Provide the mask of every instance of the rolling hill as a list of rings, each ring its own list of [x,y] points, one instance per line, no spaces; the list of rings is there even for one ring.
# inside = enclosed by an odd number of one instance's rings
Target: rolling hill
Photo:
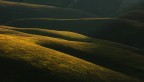
[[[77,1],[73,3],[70,5],[69,6],[70,8],[82,10],[94,13],[100,16],[101,17],[115,17],[119,16],[119,14],[123,11],[128,11],[129,9],[133,9],[135,7],[139,7],[137,8],[143,7],[143,5],[144,1],[142,0],[90,0],[92,1],[86,0],[77,0]]]
[[[144,1],[143,0],[139,0],[140,3],[137,5],[130,8],[126,9],[122,11],[121,12],[120,16],[119,17],[121,18],[135,20],[143,23],[144,21],[143,19],[144,15],[143,17],[144,13]]]
[[[144,34],[143,33],[144,28],[143,27],[143,23],[133,20],[126,19],[110,18],[89,18],[71,19],[59,19],[41,18],[34,18],[30,19],[20,19],[8,22],[9,23],[3,24],[5,25],[19,27],[30,28],[28,27],[36,28],[40,28],[38,27],[45,28],[56,30],[60,30],[71,31],[79,33],[95,38],[101,39],[108,40],[121,43],[132,46],[140,48],[144,48],[143,45],[144,45],[143,43],[144,39],[142,38]]]
[[[42,47],[35,44],[31,42],[26,42],[28,41],[23,40],[19,37],[3,35],[1,33],[0,38],[1,38],[0,43],[0,47],[1,45],[0,51],[2,52],[0,57],[2,62],[5,62],[1,64],[1,71],[0,71],[3,76],[0,79],[5,82],[13,81],[14,82],[19,82],[19,81],[23,82],[27,81],[28,82],[35,81],[39,82],[43,81],[56,82],[54,81],[73,82],[73,81],[78,82],[82,81],[85,82],[101,82],[101,81],[105,82],[108,80],[111,82],[115,81],[124,82],[131,81],[135,82],[137,80],[132,80],[132,79],[126,76],[116,72],[114,72],[105,68],[90,63],[74,57],[69,56],[63,53],[47,48]],[[110,79],[110,77],[114,77],[112,76],[118,76],[118,78]],[[19,69],[19,66],[23,66],[21,67]]]
[[[38,82],[45,81],[53,82],[57,81],[70,82],[76,81],[74,82],[82,82],[80,81],[87,82],[111,82],[115,81],[120,82],[129,82],[127,81],[134,82],[142,82],[140,81],[125,75],[118,72],[116,72],[100,66],[80,59],[61,52],[42,46],[41,46],[37,43],[36,39],[33,39],[33,37],[37,38],[41,37],[45,38],[43,36],[39,36],[13,31],[2,27],[0,30],[1,31],[0,38],[0,61],[3,63],[0,63],[1,67],[0,69],[0,73],[2,77],[0,77],[1,81],[8,82],[10,81],[15,82],[19,82],[19,81],[23,82],[27,81],[28,82],[34,81]]]
[[[121,18],[135,20],[143,23],[144,21],[143,19],[144,15],[143,17],[144,13],[144,1],[142,0],[140,0],[140,4],[126,10],[121,12],[120,16],[119,17]]]
[[[10,0],[0,0],[0,82],[65,82],[144,82],[144,63],[144,38],[143,7],[143,0],[74,0]],[[123,3],[126,2],[125,6],[129,6],[137,4],[137,1],[141,1],[139,6],[122,11],[120,9]],[[116,18],[98,18],[98,14],[101,17],[109,17],[118,16],[120,12],[120,16]]]
[[[10,1],[19,2],[28,3],[39,4],[48,5],[62,7],[66,7],[75,0],[4,0],[6,1]]]
[[[115,16],[117,12],[117,11],[120,7],[121,3],[122,0],[90,0],[92,1],[86,0],[78,0],[78,1],[68,6],[71,8],[76,9],[77,9],[90,12],[95,13],[100,16],[103,17],[108,17]]]
[[[142,53],[141,53],[139,49],[128,47],[118,44],[112,42],[94,39],[92,39],[89,37],[87,37],[85,35],[85,42],[83,39],[84,38],[82,35],[76,34],[78,36],[81,38],[82,38],[82,41],[78,40],[74,37],[72,37],[74,33],[67,32],[67,34],[71,35],[72,39],[71,40],[67,38],[66,39],[67,35],[63,36],[63,38],[58,36],[54,36],[48,37],[52,34],[50,33],[44,36],[40,36],[39,34],[41,31],[41,29],[39,29],[39,33],[38,31],[34,33],[38,33],[37,35],[32,35],[34,31],[32,31],[32,29],[35,30],[34,28],[29,29],[23,28],[17,28],[13,27],[1,26],[0,34],[9,36],[13,37],[17,37],[15,38],[26,41],[30,43],[33,43],[43,47],[48,48],[74,56],[88,61],[105,67],[110,69],[118,71],[128,75],[132,77],[134,77],[142,79],[143,74],[144,70],[143,68],[144,66],[141,62],[143,62],[144,58]],[[45,32],[49,32],[49,30],[45,30]],[[25,33],[19,32],[21,31],[25,32]],[[90,40],[93,40],[93,42],[91,41],[90,43]],[[55,35],[58,35],[56,32]],[[89,40],[86,41],[86,38],[87,39]],[[66,33],[66,32],[67,31],[63,32]],[[27,33],[29,33],[31,34],[27,34]],[[60,35],[63,33],[59,34]],[[17,41],[16,39],[15,41]],[[23,31],[24,30],[26,31]],[[53,32],[54,34],[54,31]],[[75,41],[74,39],[75,38]],[[11,48],[10,49],[11,51]]]
[[[90,17],[98,17],[94,14],[85,12],[77,10],[65,8],[60,8],[51,6],[41,5],[32,4],[22,3],[15,2],[5,1],[0,1],[0,13],[1,11],[0,15],[1,21],[0,19],[0,24],[7,22],[11,20],[19,19],[24,18],[48,18],[46,17],[51,18],[75,18]]]
[[[120,15],[119,18],[126,19],[128,19],[138,21],[144,23],[144,18],[143,20],[144,16],[144,10],[133,10],[126,12]]]

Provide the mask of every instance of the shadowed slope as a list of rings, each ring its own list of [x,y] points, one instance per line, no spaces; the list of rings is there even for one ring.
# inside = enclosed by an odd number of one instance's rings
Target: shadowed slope
[[[115,72],[88,62],[82,60],[65,54],[51,49],[40,46],[32,42],[30,42],[26,40],[22,37],[7,35],[0,34],[0,49],[1,55],[0,53],[0,58],[2,62],[6,62],[8,63],[3,63],[0,72],[1,72],[6,75],[3,76],[5,77],[0,78],[2,81],[7,82],[12,81],[16,82],[23,81],[21,82],[28,81],[26,82],[37,81],[37,82],[46,81],[52,82],[54,81],[73,82],[73,81],[78,82],[82,82],[80,81],[87,82],[115,82],[113,81],[122,82],[129,82],[127,81],[134,82],[139,82],[119,73]],[[17,69],[18,68],[15,68],[19,66],[19,64],[22,65],[23,68],[20,67],[18,71]],[[9,65],[13,65],[12,69],[8,69],[7,71],[7,67],[12,67]],[[11,75],[11,71],[12,73],[15,69],[15,75]],[[38,74],[41,76],[37,78],[36,79],[37,75],[33,75],[34,74]],[[8,76],[10,78],[5,79],[3,78],[7,78],[4,76]],[[18,61],[20,63],[14,63]],[[29,74],[33,74],[31,75],[33,76],[29,76]],[[42,71],[37,71],[40,69]],[[34,77],[35,79],[31,78]],[[10,72],[10,76],[9,74]],[[28,77],[27,75],[28,73]]]
[[[10,30],[10,27],[2,26],[0,33],[7,35],[12,35],[23,40],[25,40],[29,42],[33,42],[39,45],[49,48],[69,54],[86,60],[112,69],[115,70],[122,72],[134,77],[141,78],[142,80],[143,76],[142,78],[144,71],[144,65],[140,62],[143,62],[144,58],[144,56],[139,52],[140,50],[128,47],[118,44],[106,41],[98,40],[94,40],[93,38],[93,43],[82,42],[78,41],[72,41],[56,38],[52,37],[48,37],[28,34],[19,32],[17,31],[13,31],[16,30],[12,27],[11,29],[14,29],[14,30]]]
[[[33,34],[47,36],[52,37],[65,39],[69,40],[78,41],[89,41],[93,39],[84,35],[72,32],[66,31],[62,31],[50,30],[46,29],[32,28],[19,28],[11,27],[1,26],[1,27],[14,30],[23,32]]]
[[[47,17],[54,18],[74,18],[89,17],[97,17],[96,15],[89,13],[83,12],[78,10],[68,9],[60,8],[51,6],[41,5],[30,4],[24,3],[13,2],[5,1],[0,1],[0,13],[1,11],[0,15],[1,21],[0,19],[0,24],[7,22],[11,20],[25,18],[43,18]]]
[[[139,0],[140,2],[140,4],[138,4],[135,6],[133,6],[133,7],[126,10],[122,11],[119,17],[125,19],[129,19],[138,21],[144,23],[144,18],[143,20],[144,16],[144,0]]]
[[[125,19],[135,20],[140,22],[144,23],[144,18],[143,20],[144,16],[144,10],[133,10],[126,12],[120,15],[119,17]]]
[[[6,25],[10,26],[23,27],[29,28],[30,27],[38,27],[52,29],[56,30],[60,30],[71,31],[79,33],[95,38],[103,39],[117,42],[132,46],[140,48],[144,48],[143,45],[144,45],[143,43],[144,39],[141,37],[144,37],[144,25],[141,23],[136,21],[123,19],[109,18],[92,18],[74,19],[58,19],[40,18],[35,18],[31,19],[21,19],[12,21],[5,24]]]
[[[9,1],[22,2],[29,3],[40,4],[49,5],[62,7],[66,7],[75,0],[7,0],[5,1]]]
[[[116,15],[119,8],[120,8],[121,2],[123,0],[89,0],[91,1],[87,0],[77,0],[77,1],[69,6],[71,8],[82,10],[90,12],[95,13],[102,17],[108,17],[115,16]]]
[[[65,31],[49,30],[48,29],[32,28],[19,28],[7,26],[0,26],[1,29],[4,29],[0,31],[2,32],[1,33],[13,34],[20,35],[24,35],[22,34],[29,36],[28,34],[26,34],[26,33],[38,35],[46,36],[51,37],[64,39],[74,41],[79,41],[84,42],[95,43],[99,42],[97,43],[105,45],[110,46],[117,47],[127,49],[134,51],[139,51],[139,49],[132,47],[124,45],[118,43],[112,42],[106,40],[102,40],[93,38],[91,38],[87,36],[73,32]],[[25,33],[22,33],[23,32]]]

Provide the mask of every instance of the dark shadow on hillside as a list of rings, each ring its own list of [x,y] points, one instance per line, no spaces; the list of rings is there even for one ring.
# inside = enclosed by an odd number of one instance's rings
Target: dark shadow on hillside
[[[61,78],[52,74],[51,73],[48,69],[41,68],[35,67],[24,61],[14,59],[8,58],[0,57],[0,81],[3,82],[60,82],[58,81],[63,82],[74,82],[72,81],[67,81],[65,78]]]
[[[83,51],[77,50],[72,48],[57,44],[48,44],[48,45],[44,43],[39,43],[39,45],[49,48],[65,53],[79,58],[85,60],[96,64],[99,65],[103,66],[112,70],[113,70],[124,73],[124,74],[134,77],[144,80],[143,75],[144,77],[144,70],[142,70],[131,67],[128,66],[123,63],[118,62],[114,61],[111,61],[114,59],[110,59],[106,57],[104,57],[99,54],[100,55],[95,54],[91,54]]]
[[[20,20],[12,21],[4,25],[19,27],[26,28],[32,27],[30,28],[45,28],[55,30],[59,30],[70,31],[86,35],[94,38],[108,40],[115,42],[122,43],[131,46],[139,48],[144,48],[144,31],[144,25],[142,23],[135,21],[131,20],[119,19],[113,19],[109,18],[105,19],[92,19],[88,18],[90,19],[81,19],[69,20],[51,19],[24,19]]]

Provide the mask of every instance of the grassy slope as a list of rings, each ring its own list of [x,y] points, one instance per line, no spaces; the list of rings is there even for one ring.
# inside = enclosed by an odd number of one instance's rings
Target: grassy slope
[[[1,24],[1,28],[3,28],[7,29],[8,32],[4,31],[5,34],[5,32],[8,33],[12,33],[13,35],[13,30],[15,30],[14,34],[17,33],[20,35],[22,34],[18,32],[22,32],[32,34],[45,36],[58,38],[74,41],[78,41],[92,43],[97,43],[105,45],[110,46],[121,48],[128,49],[134,51],[139,51],[139,49],[132,47],[128,46],[113,42],[110,42],[106,40],[103,40],[92,38],[89,37],[78,33],[68,31],[64,31],[50,30],[46,29],[34,28],[19,28],[7,26],[2,26]]]
[[[125,19],[135,20],[140,22],[144,23],[144,18],[143,20],[144,16],[144,10],[133,10],[126,12],[120,15],[119,17]]]
[[[31,41],[45,47],[53,49],[69,54],[86,60],[94,63],[99,64],[112,69],[115,70],[128,74],[131,76],[135,77],[140,78],[142,79],[144,68],[143,70],[144,65],[140,62],[143,62],[144,58],[139,52],[138,49],[136,49],[128,47],[114,43],[106,41],[98,40],[96,40],[92,43],[82,42],[78,41],[68,41],[71,39],[65,40],[64,39],[64,37],[66,37],[68,36],[64,36],[62,40],[58,36],[57,38],[49,37],[50,34],[48,34],[46,38],[45,36],[31,35],[27,34],[16,31],[10,30],[11,29],[17,30],[17,29],[13,27],[9,27],[3,26],[0,28],[5,28],[5,31],[4,29],[0,31],[2,34],[18,36],[26,36],[24,39],[31,42]],[[86,41],[89,41],[93,39],[88,38],[84,38],[89,40]],[[67,33],[72,36],[74,36],[71,33]],[[26,33],[26,30],[29,31],[28,29],[25,29],[25,31]],[[77,35],[77,36],[81,37],[81,35]],[[46,29],[45,31],[47,31]],[[76,38],[74,39],[76,40]],[[83,40],[83,37],[82,38]],[[65,38],[66,39],[68,38]]]
[[[90,0],[92,1],[86,0],[78,0],[78,1],[74,3],[69,6],[71,8],[78,9],[90,12],[95,13],[100,16],[103,17],[108,17],[115,16],[117,13],[118,9],[119,9],[121,4],[121,0]]]
[[[111,18],[90,18],[72,19],[58,19],[40,18],[34,18],[32,19],[21,19],[12,21],[5,24],[6,25],[20,27],[34,27],[32,28],[38,27],[51,29],[58,30],[62,30],[71,31],[79,33],[92,37],[102,39],[109,40],[122,43],[133,46],[141,48],[143,48],[143,43],[144,39],[140,37],[143,37],[143,29],[144,31],[143,24],[136,21],[130,20],[121,19]],[[138,35],[139,37],[137,37]]]
[[[0,18],[3,20],[0,20],[0,24],[7,22],[11,20],[23,18],[43,18],[47,17],[54,18],[73,18],[88,17],[97,17],[96,15],[89,13],[83,12],[78,10],[68,9],[60,8],[51,6],[41,5],[30,4],[24,3],[13,2],[5,1],[0,1]]]
[[[40,4],[49,5],[63,7],[67,7],[70,3],[74,1],[75,0],[7,0],[5,1],[9,1],[22,2],[29,3]]]
[[[23,32],[33,34],[47,36],[52,37],[65,39],[69,40],[78,41],[89,41],[93,38],[88,37],[84,35],[72,32],[68,31],[62,31],[50,30],[46,29],[34,28],[18,28],[12,27],[2,26],[0,27],[10,29]]]
[[[143,0],[139,1],[142,2],[140,4],[126,10],[122,11],[119,17],[121,18],[134,20],[144,23],[144,18],[143,20],[144,16],[144,1]]]
[[[41,46],[38,45],[35,40],[37,40],[41,37],[36,36],[35,35],[31,36],[28,34],[22,34],[20,35],[14,32],[13,31],[13,35],[11,34],[7,34],[11,31],[6,30],[4,33],[5,29],[0,29],[0,31],[2,31],[0,35],[0,58],[2,63],[0,65],[1,65],[0,72],[4,75],[0,79],[5,82],[13,81],[14,82],[19,82],[19,81],[23,82],[27,81],[28,82],[35,81],[39,82],[44,81],[48,81],[55,82],[53,81],[71,82],[75,81],[76,82],[114,82],[114,81],[121,82],[140,82],[137,80],[135,80],[129,77],[117,72],[112,71],[103,67],[88,62],[74,57],[68,55],[52,49]],[[38,38],[36,39],[32,39],[35,37],[34,36]],[[48,38],[50,39],[48,40],[54,40],[52,39]],[[39,76],[36,75],[38,74]]]

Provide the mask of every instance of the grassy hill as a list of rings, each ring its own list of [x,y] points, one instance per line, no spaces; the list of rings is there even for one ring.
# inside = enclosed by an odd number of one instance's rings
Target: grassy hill
[[[32,39],[33,37],[38,38],[40,37],[23,33],[20,35],[14,32],[13,31],[13,35],[12,35],[9,30],[9,33],[7,29],[1,28],[0,31],[4,31],[0,35],[0,53],[1,51],[0,58],[2,63],[0,64],[1,66],[0,71],[2,75],[2,77],[0,77],[1,81],[8,82],[10,81],[15,82],[19,82],[19,81],[23,82],[27,81],[28,82],[35,81],[39,82],[44,81],[55,82],[53,81],[73,82],[73,81],[78,82],[82,82],[80,81],[87,82],[111,82],[115,81],[120,82],[129,82],[127,81],[136,82],[141,82],[139,81],[131,78],[125,75],[94,64],[69,55],[52,49],[41,46],[37,43],[36,39]]]
[[[29,3],[40,4],[49,5],[53,6],[66,7],[75,0],[6,0],[4,1],[8,1],[21,2]]]
[[[21,19],[12,21],[5,24],[6,25],[11,26],[22,27],[26,27],[26,28],[30,27],[37,28],[41,27],[42,28],[46,28],[56,30],[60,30],[71,31],[79,33],[95,38],[108,40],[117,42],[132,46],[140,48],[143,48],[143,43],[144,39],[142,38],[144,34],[143,33],[144,28],[143,27],[143,23],[137,21],[125,19],[109,18],[90,18],[72,19],[59,19],[41,18],[33,18],[31,19]]]
[[[2,81],[7,82],[11,81],[15,82],[19,82],[19,81],[23,82],[28,81],[26,82],[37,81],[37,82],[44,81],[49,81],[51,82],[56,81],[71,82],[75,81],[76,82],[84,81],[82,82],[102,82],[100,81],[106,82],[108,79],[110,82],[117,81],[122,82],[133,81],[133,80],[126,76],[116,72],[114,72],[105,68],[90,63],[74,57],[69,56],[60,52],[47,48],[42,47],[35,44],[31,42],[28,42],[20,38],[23,38],[21,37],[9,36],[0,34],[0,44],[1,48],[0,49],[2,53],[1,52],[1,57],[0,57],[4,63],[0,66],[3,68],[0,68],[2,73],[1,74],[5,76],[1,77]],[[112,76],[118,76],[118,78],[110,79],[110,77],[114,77]],[[19,66],[23,66],[19,68],[18,69]],[[14,72],[12,75],[11,72]],[[5,77],[8,76],[9,78]],[[17,62],[19,63],[14,63]],[[9,67],[10,69],[7,68]],[[41,71],[36,71],[39,70]],[[34,75],[37,74],[39,75]]]
[[[0,0],[0,82],[59,82],[123,82],[143,82],[144,80],[143,76],[144,76],[144,38],[144,26],[142,16],[143,18],[143,10],[137,11],[133,9],[125,13],[121,14],[119,18],[95,18],[98,17],[95,13],[99,14],[102,17],[115,16],[120,5],[120,0],[90,0],[92,1],[84,0],[79,0],[73,3],[68,2],[72,0],[47,0],[47,3],[42,3],[46,0],[20,0],[20,2],[16,2],[19,0],[10,0],[15,2]],[[37,5],[39,4],[47,4],[45,5]],[[69,7],[67,8],[59,8],[61,7]],[[50,3],[50,6],[46,5]],[[59,7],[53,7],[55,6],[61,6]]]
[[[122,11],[121,12],[120,16],[119,17],[121,18],[135,20],[140,22],[144,22],[143,18],[144,16],[144,1],[143,0],[139,0],[140,2],[141,3],[137,5],[130,8],[126,9]]]
[[[39,29],[39,33],[37,28],[37,32],[34,33],[38,35],[32,35],[35,30],[34,27],[32,32],[32,29],[20,28],[22,29],[18,28],[2,26],[1,27],[0,33],[3,35],[12,37],[12,39],[12,40],[20,42],[19,40],[25,41],[31,44],[29,44],[30,47],[31,45],[32,44],[36,44],[34,45],[40,46],[44,48],[52,49],[67,54],[83,59],[96,64],[103,66],[107,68],[121,72],[130,76],[142,79],[143,74],[144,72],[144,68],[143,70],[144,65],[140,62],[143,62],[144,58],[142,53],[138,49],[124,46],[122,45],[107,41],[92,39],[88,37],[80,35],[75,33],[67,32],[67,34],[71,35],[71,40],[66,35],[62,37],[56,36],[52,36],[51,32],[49,32],[50,30],[45,30],[45,32],[48,31],[47,35],[43,36],[39,36],[42,34],[39,35],[40,32],[43,33],[41,29]],[[78,40],[77,42],[76,37],[72,37],[73,35],[71,34],[76,34],[78,38],[79,37],[83,39],[81,40],[83,41]],[[18,51],[13,51],[13,49],[8,47],[8,49],[12,50],[12,52],[19,52],[19,54],[20,54],[19,50],[16,49],[14,49]],[[25,48],[17,48],[24,50],[23,53],[28,53],[25,50]],[[35,54],[39,52],[40,51],[33,53]],[[13,39],[13,38],[17,38],[17,40]],[[92,41],[90,43],[90,40],[94,40]],[[55,35],[58,35],[56,32]],[[61,36],[61,32],[59,35]],[[18,46],[16,47],[20,47],[22,46]],[[35,48],[31,48],[34,49],[35,51]],[[63,32],[66,33],[66,32],[67,31]],[[82,40],[84,39],[85,37],[85,40]],[[10,42],[12,42],[11,39]],[[0,48],[3,49],[3,48],[4,47]],[[31,55],[29,53],[27,54]],[[24,32],[26,33],[21,33]],[[29,33],[31,34],[26,34]],[[5,48],[7,47],[6,45]],[[95,78],[98,76],[94,77]],[[50,35],[51,37],[49,37]],[[87,38],[87,42],[86,40]],[[23,45],[22,43],[21,45]],[[7,51],[6,49],[5,51]],[[3,50],[2,52],[4,52]],[[23,32],[20,32],[21,31]],[[53,32],[54,34],[54,31]],[[17,42],[16,43],[17,45]]]
[[[11,20],[19,19],[24,18],[48,18],[46,17],[51,18],[74,18],[89,17],[98,17],[94,14],[93,14],[77,10],[72,9],[60,8],[51,6],[41,5],[30,4],[24,3],[13,2],[7,1],[0,1],[0,8],[1,12],[0,15],[1,21],[0,19],[0,24],[7,22]]]
[[[131,10],[133,11],[129,11],[124,13],[119,16],[120,18],[127,19],[134,20],[144,23],[144,18],[143,20],[144,16],[144,10]]]
[[[108,17],[115,16],[116,15],[119,8],[120,8],[121,2],[123,0],[90,0],[92,1],[86,0],[77,0],[76,2],[68,6],[71,8],[76,9],[77,9],[90,12],[95,13],[100,16],[103,17]]]

